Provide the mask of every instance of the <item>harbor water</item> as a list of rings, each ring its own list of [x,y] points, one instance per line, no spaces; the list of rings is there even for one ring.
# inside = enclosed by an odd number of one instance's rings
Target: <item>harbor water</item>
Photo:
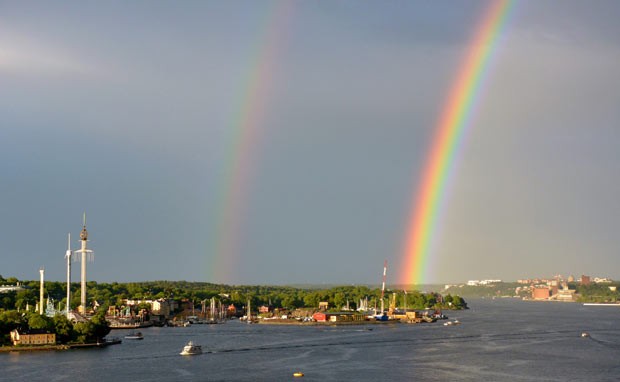
[[[289,326],[250,324],[234,321],[219,325],[194,325],[189,327],[141,329],[145,340],[138,341],[124,340],[122,344],[99,349],[39,352],[0,353],[0,381],[277,381],[298,380],[292,373],[302,372],[304,381],[578,381],[620,381],[620,308],[589,306],[573,303],[530,302],[511,299],[469,300],[470,310],[446,312],[451,320],[457,319],[461,324],[446,326],[440,321],[430,324],[384,324],[349,326]],[[178,355],[189,340],[202,346],[204,354],[192,356]],[[110,335],[121,337],[128,333],[114,330]]]

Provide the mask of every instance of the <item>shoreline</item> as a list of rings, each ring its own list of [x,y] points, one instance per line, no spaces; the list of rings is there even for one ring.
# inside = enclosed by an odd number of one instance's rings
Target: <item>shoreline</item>
[[[257,322],[260,325],[283,325],[306,326],[334,326],[357,325],[377,325],[394,324],[398,324],[403,323],[399,320],[377,321],[340,321],[333,322],[329,321],[323,322],[318,322],[314,321],[310,322],[302,322],[294,320],[277,320],[261,320]]]
[[[97,343],[77,344],[48,345],[37,345],[29,346],[31,345],[11,346],[0,346],[0,353],[21,352],[55,351],[64,351],[73,349],[94,348],[103,348],[111,345],[120,344],[122,341],[118,339]]]

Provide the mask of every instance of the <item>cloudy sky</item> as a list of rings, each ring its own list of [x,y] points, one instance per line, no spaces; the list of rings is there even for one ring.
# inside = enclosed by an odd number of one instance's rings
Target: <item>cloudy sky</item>
[[[49,279],[64,279],[67,233],[72,232],[75,249],[85,210],[95,261],[89,265],[89,278],[99,281],[186,280],[246,284],[323,283],[380,283],[384,258],[389,262],[388,279],[395,279],[402,260],[410,203],[415,197],[436,124],[475,31],[490,2],[484,1],[232,1],[35,2],[0,1],[0,275],[35,280],[42,265]],[[521,1],[514,6],[489,70],[473,124],[457,159],[432,254],[434,265],[425,277],[430,282],[455,282],[485,278],[515,279],[527,277],[579,274],[620,278],[620,106],[620,2],[604,1]]]

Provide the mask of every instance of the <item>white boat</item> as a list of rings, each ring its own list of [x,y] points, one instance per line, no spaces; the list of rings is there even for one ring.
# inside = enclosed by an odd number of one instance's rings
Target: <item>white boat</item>
[[[196,345],[192,342],[194,341],[189,341],[184,347],[180,355],[193,355],[202,354],[202,350],[201,345]]]

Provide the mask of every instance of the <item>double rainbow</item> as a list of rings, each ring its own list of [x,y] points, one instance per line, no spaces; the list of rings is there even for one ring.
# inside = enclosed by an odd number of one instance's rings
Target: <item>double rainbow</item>
[[[514,2],[507,0],[493,0],[482,19],[459,72],[445,104],[436,127],[436,134],[423,173],[422,181],[416,195],[405,236],[404,261],[400,282],[407,285],[423,283],[428,272],[428,264],[437,230],[441,210],[445,201],[449,176],[453,170],[458,152],[468,129],[470,128],[489,68],[491,62]]]
[[[249,55],[247,77],[241,81],[242,86],[239,106],[234,108],[235,112],[226,131],[226,146],[221,178],[217,183],[220,186],[216,194],[217,213],[215,230],[210,232],[208,245],[210,258],[208,273],[208,280],[214,282],[228,282],[234,277],[235,267],[238,263],[243,222],[245,218],[247,197],[250,191],[260,138],[259,131],[264,122],[271,94],[272,76],[277,67],[278,58],[287,37],[286,29],[289,22],[293,2],[285,1],[272,1],[267,9],[262,24],[263,30],[257,33],[258,39],[253,52]]]

